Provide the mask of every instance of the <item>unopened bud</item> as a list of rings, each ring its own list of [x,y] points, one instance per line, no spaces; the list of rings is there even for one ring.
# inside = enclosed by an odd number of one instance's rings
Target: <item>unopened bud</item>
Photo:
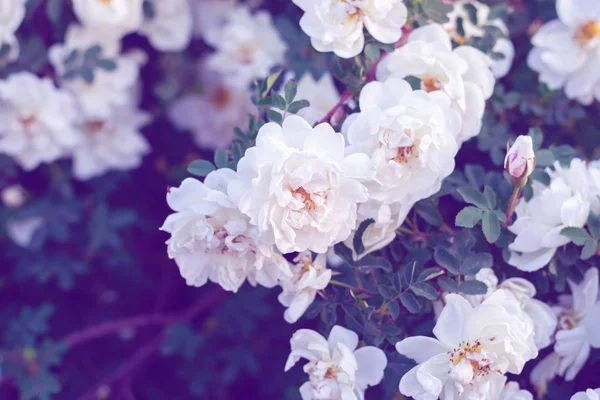
[[[536,163],[535,154],[533,148],[533,143],[531,137],[522,135],[518,137],[514,144],[510,148],[510,143],[507,143],[507,153],[504,166],[506,171],[509,175],[513,186],[518,187],[522,187],[526,185],[529,176],[531,175],[535,168]]]

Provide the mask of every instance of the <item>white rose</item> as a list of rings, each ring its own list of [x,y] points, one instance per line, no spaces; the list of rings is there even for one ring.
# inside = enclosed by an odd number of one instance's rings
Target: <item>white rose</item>
[[[295,264],[291,268],[293,276],[286,279],[281,280],[282,293],[278,297],[279,302],[287,308],[284,314],[285,320],[289,323],[295,323],[304,313],[313,302],[316,296],[317,291],[325,289],[331,279],[332,271],[326,268],[327,256],[323,254],[318,255],[313,262],[311,252],[303,252],[298,254],[294,259]]]
[[[600,46],[600,3],[593,1],[583,1],[557,0],[556,5],[558,19],[552,20],[543,25],[540,29],[532,38],[533,48],[528,56],[527,62],[529,67],[540,74],[538,78],[552,90],[563,88],[567,97],[576,100],[585,105],[591,104],[594,98],[600,98],[600,88],[597,84],[600,80],[600,54],[598,50]]]
[[[379,0],[375,1],[365,0],[292,0],[295,4],[303,10],[304,14],[300,21],[300,27],[311,39],[312,46],[318,51],[323,52],[333,51],[337,56],[344,58],[351,58],[362,52],[365,40],[363,30],[363,26],[377,40],[383,43],[393,43],[399,40],[402,35],[402,28],[406,22],[407,16],[407,9],[401,0]]]
[[[120,54],[120,42],[112,38],[99,35],[94,31],[72,23],[67,30],[65,38],[65,43],[53,45],[49,51],[49,58],[59,77],[62,86],[71,92],[75,96],[86,119],[105,119],[111,116],[114,107],[124,107],[129,102],[139,76],[140,65],[134,56],[130,57]],[[107,70],[99,67],[95,68],[93,80],[90,84],[80,76],[71,77],[66,79],[62,76],[72,68],[65,62],[75,50],[80,63],[87,49],[97,45],[102,47],[101,58],[110,60],[116,63],[116,68]]]
[[[440,189],[442,180],[454,171],[454,158],[458,150],[455,137],[460,130],[460,115],[451,108],[450,99],[441,92],[428,93],[424,91],[413,91],[406,81],[396,78],[391,78],[383,82],[371,82],[362,89],[360,96],[360,104],[361,112],[348,118],[343,127],[349,144],[346,150],[346,154],[365,154],[371,158],[376,173],[374,179],[366,184],[371,198],[387,203],[398,202],[408,205],[432,195]]]
[[[344,137],[327,124],[321,124],[313,128],[304,120],[296,115],[284,119],[283,126],[273,123],[266,124],[259,130],[255,147],[248,149],[238,165],[239,180],[233,183],[230,188],[242,211],[247,214],[267,242],[274,243],[282,253],[310,250],[319,253],[325,253],[329,247],[347,238],[356,225],[357,213],[357,204],[367,200],[367,189],[355,178],[366,179],[371,168],[369,158],[363,154],[355,154],[344,158]]]
[[[596,389],[588,389],[584,392],[579,392],[573,395],[570,400],[600,400],[600,388]]]
[[[532,393],[524,389],[520,389],[518,382],[508,382],[505,386],[498,400],[534,400]]]
[[[172,0],[168,1],[160,0],[148,0],[143,4],[149,11],[140,29],[140,33],[147,36],[153,47],[161,51],[182,51],[189,45],[192,34],[192,16],[190,6],[188,0]]]
[[[302,357],[310,361],[304,366],[304,370],[309,376],[309,381],[300,387],[301,400],[364,400],[364,393],[367,388],[378,384],[382,379],[387,362],[387,358],[382,350],[371,346],[367,346],[356,349],[358,344],[358,336],[354,332],[340,326],[334,326],[331,331],[328,340],[315,331],[304,329],[295,332],[290,342],[291,346],[291,353],[285,365],[285,371],[291,369]]]
[[[533,328],[528,320],[523,320],[517,304],[511,300],[503,290],[499,290],[474,309],[461,295],[449,294],[446,298],[447,302],[433,330],[435,338],[421,336],[409,337],[396,344],[396,348],[399,353],[414,360],[419,364],[402,377],[399,388],[401,393],[406,396],[411,396],[416,400],[430,400],[438,397],[442,400],[465,398],[497,399],[503,389],[506,381],[505,373],[519,374],[527,361],[537,356],[537,350],[533,342]]]
[[[4,205],[9,208],[18,208],[22,206],[25,202],[27,198],[27,194],[24,188],[20,185],[11,185],[1,190],[0,197]]]
[[[19,54],[19,43],[15,35],[15,33],[23,21],[26,13],[26,4],[27,0],[0,0],[0,46],[7,45],[11,47],[7,57],[7,61],[13,61],[17,59]]]
[[[117,39],[124,35],[135,31],[139,29],[143,20],[143,4],[144,0],[73,0],[73,7],[77,17],[82,24],[103,34],[112,36]]]
[[[475,0],[459,0],[452,3],[453,9],[448,15],[449,21],[443,24],[444,28],[457,43],[464,43],[465,39],[471,39],[475,37],[483,37],[485,34],[484,26],[494,26],[501,30],[506,37],[501,37],[497,39],[492,51],[500,54],[504,57],[497,60],[492,60],[491,68],[493,75],[498,79],[506,76],[510,69],[515,55],[515,49],[513,43],[508,37],[509,32],[504,21],[498,18],[489,21],[490,7],[487,5]],[[467,6],[473,6],[476,11],[477,24],[474,24],[467,10]],[[461,17],[464,34],[457,32],[457,19]]]
[[[266,252],[259,251],[261,246],[257,239],[257,229],[250,224],[246,216],[241,213],[226,192],[227,185],[236,177],[236,173],[228,169],[220,169],[209,174],[203,183],[191,178],[185,179],[179,188],[171,188],[167,196],[167,203],[176,212],[167,218],[161,229],[171,234],[171,238],[167,242],[169,257],[175,259],[182,276],[190,286],[203,286],[209,280],[220,285],[226,290],[236,292],[251,272],[258,283],[262,284],[259,274],[254,270],[274,263],[282,267],[282,271],[290,275],[286,260],[278,254],[272,254],[273,260],[265,260],[263,256]]]
[[[77,179],[86,180],[101,175],[110,170],[118,170],[122,171],[136,168],[141,165],[143,157],[151,150],[149,143],[141,132],[141,128],[150,122],[151,118],[150,114],[140,111],[132,104],[124,107],[114,108],[110,118],[88,120],[78,126],[83,134],[83,140],[73,149],[73,174]]]
[[[254,14],[245,8],[238,8],[232,11],[226,24],[216,33],[207,37],[207,39],[212,38],[209,43],[215,48],[215,52],[207,58],[207,67],[223,75],[228,85],[241,89],[248,87],[252,81],[266,77],[272,68],[284,61],[287,46],[280,36],[272,21],[270,14],[265,11],[260,11]]]
[[[598,269],[594,267],[587,270],[581,283],[577,284],[568,279],[568,282],[572,295],[560,297],[561,303],[555,310],[558,316],[558,329],[555,336],[556,340],[554,351],[536,365],[531,374],[532,384],[539,385],[552,379],[557,375],[563,376],[566,381],[572,381],[584,367],[589,357],[591,350],[600,348],[600,304],[598,300],[599,286]]]
[[[193,20],[193,33],[195,37],[200,37],[210,44],[219,41],[219,32],[223,26],[227,23],[229,16],[238,5],[236,0],[190,0]]]
[[[570,240],[560,232],[566,227],[583,227],[587,220],[589,215],[591,204],[589,197],[589,174],[583,161],[579,159],[573,159],[569,168],[562,168],[558,162],[555,163],[555,171],[548,170],[552,180],[549,186],[545,186],[538,182],[533,182],[534,196],[528,201],[521,199],[516,207],[517,219],[508,229],[517,236],[509,246],[511,253],[508,263],[523,271],[537,271],[549,263],[558,247],[568,244]]]
[[[46,78],[40,78],[28,72],[13,73],[5,80],[0,82],[0,118],[3,122],[0,128],[0,152],[13,156],[25,170],[32,170],[42,163],[49,163],[67,155],[72,148],[81,140],[81,134],[75,127],[77,116],[75,102],[69,94],[56,88],[51,80]]]
[[[28,217],[21,219],[13,219],[8,221],[6,228],[8,237],[17,245],[24,248],[28,248],[31,244],[34,234],[45,224],[45,220],[41,217]]]
[[[462,115],[462,128],[456,139],[461,143],[479,134],[485,107],[485,100],[492,96],[495,83],[494,77],[489,68],[491,64],[491,59],[479,50],[469,46],[461,46],[453,50],[448,33],[438,24],[430,24],[415,29],[410,35],[406,44],[397,49],[381,61],[377,68],[377,79],[382,81],[391,76],[403,78],[411,76],[421,79],[421,89],[428,92],[441,91],[447,94],[452,101],[452,106]]]
[[[251,101],[251,96],[247,88],[237,89],[228,86],[221,76],[211,71],[201,70],[201,84],[203,91],[199,94],[187,94],[173,102],[169,110],[169,116],[172,121],[179,129],[191,131],[194,141],[199,147],[213,149],[222,149],[229,148],[234,136],[234,128],[247,126],[248,115],[255,112],[256,108]]]

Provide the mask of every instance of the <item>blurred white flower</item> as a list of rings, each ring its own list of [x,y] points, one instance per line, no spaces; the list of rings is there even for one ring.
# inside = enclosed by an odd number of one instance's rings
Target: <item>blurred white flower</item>
[[[372,219],[374,222],[369,225],[362,235],[362,242],[365,248],[363,252],[359,255],[356,254],[353,243],[356,232],[356,229],[345,242],[346,246],[353,250],[353,257],[357,260],[375,251],[382,249],[392,242],[396,236],[396,229],[401,226],[409,212],[412,208],[413,204],[406,204],[397,202],[389,203],[381,202],[370,198],[368,201],[359,205],[358,210],[357,229],[364,220]]]
[[[293,275],[287,279],[283,279],[280,283],[282,291],[278,298],[279,302],[287,308],[284,314],[285,320],[289,323],[295,323],[304,313],[313,302],[316,296],[317,291],[325,289],[331,279],[332,271],[327,268],[326,264],[327,258],[325,254],[319,254],[313,262],[311,252],[306,251],[298,254],[294,259],[294,264],[291,268]]]
[[[573,159],[569,168],[562,167],[557,161],[554,166],[554,171],[548,169],[551,179],[550,185],[546,186],[537,181],[533,183],[533,197],[528,201],[522,198],[516,206],[517,219],[508,229],[517,236],[509,246],[510,256],[508,263],[523,271],[537,271],[549,263],[558,247],[568,244],[571,240],[560,233],[566,227],[583,227],[587,221],[591,207],[590,194],[590,178],[584,162],[580,159]]]
[[[377,79],[383,81],[392,75],[402,78],[412,76],[421,80],[421,89],[430,92],[441,91],[447,94],[452,101],[452,106],[462,115],[462,128],[457,137],[459,144],[479,134],[481,128],[483,115],[485,108],[485,100],[491,97],[495,84],[495,79],[490,69],[491,59],[480,51],[470,46],[460,46],[453,51],[449,34],[438,24],[430,24],[415,29],[410,35],[406,44],[397,49],[381,61],[377,68]]]
[[[363,400],[365,390],[370,386],[375,386],[382,380],[387,363],[387,358],[381,349],[371,346],[362,347],[357,350],[358,336],[354,332],[340,326],[334,326],[331,331],[328,340],[315,331],[304,329],[296,331],[290,341],[291,351],[285,366],[285,371],[289,371],[302,357],[309,361],[303,369],[309,376],[309,381],[300,387],[301,400]]]
[[[552,90],[563,88],[567,97],[576,100],[585,105],[591,104],[595,97],[600,100],[600,2],[588,1],[556,0],[558,19],[552,20],[543,25],[532,38],[533,49],[529,53],[527,61],[529,67],[540,74],[538,79],[544,83]]]
[[[260,251],[261,244],[257,240],[257,229],[248,223],[247,217],[238,210],[235,204],[227,194],[227,185],[236,177],[236,173],[229,169],[220,169],[209,174],[203,183],[192,178],[185,179],[179,188],[171,188],[167,196],[167,203],[176,212],[167,217],[161,229],[171,234],[171,238],[167,242],[169,258],[175,259],[182,276],[190,286],[203,286],[209,280],[220,285],[226,290],[236,292],[246,279],[249,273],[253,274],[257,283],[268,282],[268,286],[274,286],[277,280],[270,277],[263,281],[261,272],[252,269],[270,269],[272,264],[276,264],[275,270],[281,269],[282,273],[291,274],[286,260],[278,254]],[[273,259],[264,260],[264,254],[269,254]]]
[[[138,79],[140,66],[136,56],[120,55],[120,43],[109,36],[103,36],[94,31],[72,23],[67,30],[64,43],[53,45],[49,51],[49,58],[60,79],[60,85],[70,91],[76,98],[85,118],[106,118],[110,117],[114,107],[121,107],[126,106]],[[69,58],[75,50],[79,59],[85,58],[85,53],[95,46],[101,46],[100,58],[114,64],[105,68],[99,66],[93,69],[93,80],[89,82],[80,74],[70,77],[64,75],[72,70]]]
[[[507,372],[519,375],[527,361],[537,356],[537,350],[533,341],[533,328],[528,320],[520,318],[522,313],[517,304],[508,297],[504,290],[499,290],[474,309],[461,295],[449,294],[446,298],[447,302],[433,330],[435,338],[421,336],[409,337],[396,344],[396,348],[399,353],[414,360],[419,364],[402,377],[399,388],[401,393],[406,396],[411,396],[416,400],[430,400],[438,398],[442,400],[477,398],[483,400],[492,400],[498,398],[505,385]]]
[[[381,0],[377,1],[363,0],[292,0],[295,4],[303,10],[304,14],[300,21],[300,27],[311,39],[312,46],[319,52],[328,52],[332,51],[338,56],[344,58],[351,58],[361,53],[364,47],[365,39],[363,31],[363,26],[378,41],[384,43],[393,43],[399,40],[402,35],[402,28],[406,22],[407,16],[407,9],[401,0]]]
[[[570,400],[600,400],[600,388],[596,389],[588,389],[584,392],[579,392],[573,395]]]
[[[483,37],[485,33],[484,26],[493,26],[498,28],[507,37],[499,37],[491,51],[501,54],[504,57],[496,60],[492,59],[492,63],[490,67],[495,77],[499,79],[505,76],[510,71],[515,54],[515,49],[513,43],[508,37],[509,32],[507,27],[503,20],[497,18],[489,20],[490,10],[489,6],[476,0],[459,0],[452,3],[453,9],[448,15],[449,21],[442,25],[456,43],[464,44],[466,39],[471,39],[475,37]],[[461,20],[464,33],[459,33],[457,27],[459,17]],[[474,15],[471,15],[467,8],[472,6],[475,10]],[[476,21],[471,20],[474,16]]]
[[[537,387],[553,379],[556,375],[563,376],[566,381],[572,381],[583,368],[590,354],[592,348],[596,349],[600,348],[600,303],[598,299],[599,287],[598,268],[592,267],[587,270],[581,283],[577,284],[568,279],[568,283],[572,294],[558,297],[560,304],[554,309],[558,317],[558,330],[555,336],[556,342],[554,346],[554,351],[537,364],[531,373],[530,379]]]
[[[9,208],[19,208],[26,202],[27,196],[25,189],[20,185],[17,184],[6,187],[1,191],[0,196],[4,205]]]
[[[343,130],[349,143],[346,154],[364,154],[371,158],[373,167],[376,172],[373,180],[366,183],[371,198],[387,203],[398,202],[408,205],[432,195],[440,189],[442,180],[454,170],[454,158],[458,150],[455,137],[460,130],[460,115],[452,109],[450,99],[441,92],[413,91],[408,83],[401,79],[392,77],[383,82],[371,82],[362,89],[360,96],[360,113],[350,116],[344,124]]]
[[[238,5],[237,0],[189,0],[193,19],[193,32],[195,37],[200,37],[209,43],[214,43],[219,41],[219,31],[226,23],[230,15]]]
[[[514,144],[509,148],[505,157],[504,166],[511,179],[511,183],[515,186],[523,187],[527,182],[527,180],[535,168],[536,160],[532,139],[530,136],[519,135]]]
[[[172,0],[168,1],[160,0],[147,0],[144,2],[145,18],[140,30],[140,34],[147,36],[152,46],[160,51],[182,51],[189,45],[192,35],[192,17],[190,5],[188,0]]]
[[[94,30],[100,35],[109,35],[115,39],[119,39],[124,35],[138,30],[141,26],[143,19],[143,6],[144,0],[73,0],[73,7],[76,15],[80,22],[87,27]]]
[[[77,113],[74,100],[70,94],[56,88],[51,80],[46,78],[40,78],[28,72],[18,72],[10,75],[6,80],[0,81],[0,119],[2,123],[0,127],[0,153],[8,154],[15,158],[22,168],[28,171],[32,170],[42,163],[49,163],[67,155],[69,151],[76,145],[81,138],[80,132],[75,128]]]
[[[298,82],[298,90],[295,100],[309,100],[310,106],[300,110],[297,114],[312,124],[321,120],[338,103],[340,96],[329,73],[324,73],[319,80],[315,80],[311,74],[307,71]]]
[[[357,213],[357,204],[367,200],[367,190],[357,179],[367,179],[370,169],[370,161],[365,154],[355,154],[344,158],[344,138],[328,124],[320,124],[313,128],[299,116],[292,115],[283,120],[283,126],[273,123],[266,124],[259,131],[255,147],[249,148],[238,164],[239,179],[230,186],[234,200],[238,199],[241,210],[249,216],[252,224],[257,226],[265,241],[275,244],[282,253],[310,250],[319,253],[325,253],[329,247],[347,238],[356,225]]]
[[[214,39],[209,35],[206,40],[211,39],[209,43],[215,48],[215,52],[207,57],[207,67],[223,75],[228,85],[241,89],[247,88],[253,80],[266,77],[269,73],[271,68],[283,62],[287,47],[281,38],[271,19],[271,15],[265,11],[260,11],[253,14],[246,8],[237,8],[230,13],[227,23],[219,30]]]
[[[139,129],[151,121],[150,114],[140,111],[133,104],[114,109],[110,117],[105,119],[94,119],[83,122],[79,127],[83,134],[83,140],[73,149],[73,174],[77,179],[86,180],[101,175],[110,170],[128,170],[136,168],[141,164],[143,158],[150,150],[149,144]]]
[[[222,149],[229,148],[234,136],[234,128],[239,127],[243,128],[247,126],[248,115],[255,112],[255,106],[251,103],[249,90],[232,88],[227,86],[224,80],[215,73],[210,71],[202,71],[201,76],[203,93],[199,94],[187,94],[173,102],[169,110],[169,116],[172,121],[179,129],[191,131],[194,141],[199,147],[213,149]]]
[[[8,221],[6,227],[8,237],[17,245],[24,248],[28,248],[31,244],[34,234],[46,223],[42,217],[29,217],[22,219],[13,219]]]
[[[19,43],[15,35],[15,33],[23,21],[26,13],[26,4],[27,0],[0,0],[0,47],[6,45],[10,46],[9,52],[7,56],[7,61],[13,61],[17,59],[19,55]]]
[[[501,393],[498,400],[534,400],[532,393],[524,389],[520,389],[518,382],[508,382]]]

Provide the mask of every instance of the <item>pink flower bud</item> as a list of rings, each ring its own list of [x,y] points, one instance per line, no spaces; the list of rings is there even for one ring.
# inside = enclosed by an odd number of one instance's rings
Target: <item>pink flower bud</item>
[[[531,137],[521,135],[516,140],[512,147],[507,142],[507,153],[504,166],[506,171],[510,176],[511,182],[514,186],[523,187],[527,182],[527,180],[535,168],[535,154]]]

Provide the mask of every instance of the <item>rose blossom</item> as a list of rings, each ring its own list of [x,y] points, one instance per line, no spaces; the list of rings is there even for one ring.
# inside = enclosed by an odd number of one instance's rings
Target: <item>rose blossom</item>
[[[357,204],[367,200],[367,190],[357,179],[367,179],[371,169],[368,157],[362,153],[344,157],[344,137],[325,122],[314,127],[300,117],[294,115],[286,118],[281,126],[275,123],[267,123],[259,130],[255,147],[248,149],[238,164],[239,179],[229,186],[242,211],[250,217],[250,222],[257,227],[265,241],[275,244],[282,253],[310,250],[319,253],[325,253],[330,246],[346,239],[356,226]]]
[[[315,331],[304,329],[295,332],[290,342],[291,346],[291,353],[285,365],[285,372],[293,367],[302,357],[310,361],[304,366],[304,370],[309,376],[309,381],[300,387],[301,400],[364,400],[364,393],[367,388],[378,384],[382,379],[387,362],[387,358],[382,350],[372,346],[368,346],[357,349],[358,337],[354,332],[340,326],[334,326],[327,340]]]

